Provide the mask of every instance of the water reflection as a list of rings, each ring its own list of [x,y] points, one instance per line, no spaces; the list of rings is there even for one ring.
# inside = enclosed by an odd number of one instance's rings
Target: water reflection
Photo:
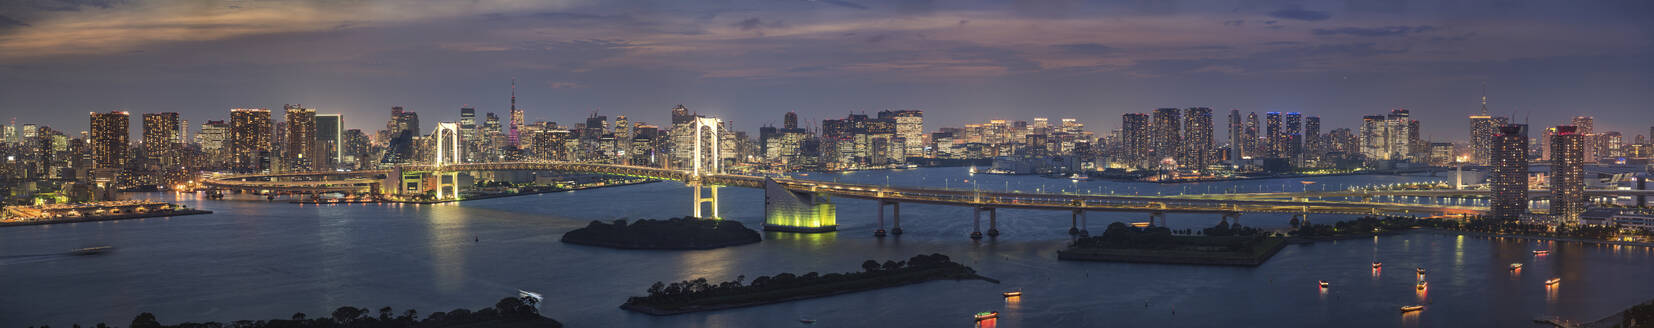
[[[436,275],[435,287],[444,292],[454,292],[462,289],[465,281],[465,254],[469,244],[480,244],[480,236],[475,235],[470,231],[465,210],[455,206],[440,206],[425,209],[429,211],[428,219],[430,223],[426,230],[426,237],[429,241],[426,248],[434,262],[431,268]]]
[[[997,327],[997,323],[998,319],[994,318],[992,319],[981,320],[976,322],[975,327],[982,328],[990,328]]]
[[[771,231],[765,233],[763,244],[782,244],[792,248],[807,251],[827,250],[838,241],[838,232],[812,233],[777,232]],[[892,239],[892,246],[898,246],[900,238],[880,238],[880,242],[886,239]]]
[[[1402,313],[1402,326],[1413,327],[1419,326],[1420,322],[1420,318],[1421,314],[1424,310],[1419,310],[1417,311],[1411,311]]]

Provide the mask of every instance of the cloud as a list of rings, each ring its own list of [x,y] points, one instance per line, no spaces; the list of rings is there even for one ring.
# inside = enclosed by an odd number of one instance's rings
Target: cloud
[[[553,81],[548,83],[548,87],[552,89],[566,89],[581,88],[586,87],[579,83],[573,82],[557,81]]]
[[[863,10],[869,9],[868,7],[863,5],[847,1],[837,0],[810,0],[813,2],[821,2],[844,7]]]
[[[1224,20],[1223,25],[1228,26],[1241,26],[1244,24],[1245,20],[1231,20],[1229,21],[1225,21]]]
[[[1365,37],[1377,37],[1404,36],[1410,33],[1420,33],[1432,31],[1437,28],[1429,25],[1422,25],[1420,26],[1394,26],[1367,28],[1355,27],[1346,27],[1330,29],[1324,29],[1318,28],[1312,30],[1312,34],[1319,36],[1326,36],[1345,35]]]
[[[1269,16],[1281,19],[1287,19],[1307,21],[1320,21],[1329,19],[1332,15],[1327,12],[1304,9],[1300,6],[1294,6],[1270,12]]]
[[[1090,55],[1100,55],[1113,52],[1117,49],[1098,43],[1073,43],[1071,44],[1061,44],[1052,46],[1064,52],[1077,54]]]
[[[30,26],[29,24],[1,15],[0,16],[0,29],[12,27]]]
[[[121,4],[126,2],[121,0],[24,0],[28,2],[29,6],[35,9],[51,11],[78,11],[85,7],[104,9],[110,8],[116,4]]]

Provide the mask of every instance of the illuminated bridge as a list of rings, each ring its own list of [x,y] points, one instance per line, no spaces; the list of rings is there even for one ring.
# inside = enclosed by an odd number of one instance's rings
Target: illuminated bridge
[[[339,193],[397,197],[419,197],[439,201],[459,200],[460,191],[459,172],[541,171],[611,175],[683,182],[693,189],[692,216],[718,218],[719,186],[765,189],[766,230],[816,232],[836,229],[836,210],[831,198],[838,197],[872,200],[879,202],[879,228],[874,234],[884,236],[885,205],[892,206],[893,234],[901,234],[900,204],[909,203],[973,207],[975,228],[970,236],[980,238],[982,212],[989,215],[988,237],[997,235],[997,209],[1003,208],[1069,211],[1072,215],[1070,233],[1085,235],[1085,214],[1092,211],[1149,213],[1150,224],[1165,224],[1166,213],[1207,213],[1238,221],[1241,213],[1285,213],[1307,223],[1310,214],[1401,214],[1406,215],[1479,214],[1488,211],[1485,207],[1359,201],[1319,200],[1288,196],[1251,198],[1237,197],[1107,195],[1066,193],[1031,193],[932,188],[894,187],[722,173],[716,132],[709,138],[697,137],[687,169],[670,169],[624,165],[545,161],[485,163],[458,163],[457,129],[450,123],[438,123],[436,159],[433,163],[404,165],[390,169],[343,172],[305,172],[239,175],[219,175],[206,178],[203,183],[211,189],[300,194]],[[719,122],[713,118],[698,118],[692,125],[697,133],[713,129]],[[710,215],[702,215],[705,205],[710,205]]]
[[[809,180],[715,173],[694,174],[690,171],[625,165],[541,161],[476,163],[437,165],[405,165],[393,169],[344,172],[304,172],[269,174],[217,176],[203,181],[210,188],[226,190],[326,193],[330,192],[392,194],[405,190],[425,190],[428,182],[459,172],[510,171],[542,171],[614,175],[683,182],[692,186],[713,188],[712,200],[697,199],[696,210],[705,202],[713,203],[712,217],[716,217],[716,187],[765,188],[767,179],[791,193],[880,201],[881,232],[885,205],[894,206],[894,231],[900,232],[900,203],[912,203],[974,207],[978,223],[982,212],[989,214],[988,235],[997,235],[997,208],[1071,211],[1075,221],[1072,230],[1079,233],[1086,211],[1147,213],[1162,224],[1166,213],[1208,213],[1238,220],[1240,213],[1285,213],[1306,220],[1309,214],[1476,214],[1486,212],[1485,207],[1347,201],[1303,200],[1303,195],[1272,194],[1256,199],[1241,197],[1220,198],[1210,195],[1156,196],[1004,192],[933,188],[893,187]],[[438,183],[439,188],[453,188],[442,193],[450,199],[459,193],[452,183]],[[1330,194],[1316,197],[1342,197]]]

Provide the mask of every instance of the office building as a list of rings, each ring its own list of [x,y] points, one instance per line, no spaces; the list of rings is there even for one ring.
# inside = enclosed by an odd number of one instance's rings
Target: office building
[[[127,155],[129,132],[129,113],[122,111],[114,111],[107,113],[90,113],[90,144],[95,168],[119,170],[125,167]]]

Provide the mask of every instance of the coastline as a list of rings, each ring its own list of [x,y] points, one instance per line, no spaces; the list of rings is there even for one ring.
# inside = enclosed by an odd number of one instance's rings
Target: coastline
[[[1567,237],[1535,236],[1531,235],[1504,234],[1451,230],[1425,227],[1421,227],[1415,230],[1444,234],[1460,234],[1484,237],[1493,237],[1556,241],[1569,242],[1576,242],[1590,244],[1615,245],[1622,246],[1631,246],[1654,247],[1654,243],[1646,242],[1636,242],[1586,239]]]
[[[663,181],[661,180],[644,179],[644,180],[616,183],[599,186],[591,186],[563,189],[550,189],[525,192],[498,194],[491,194],[474,196],[461,199],[433,201],[393,201],[389,200],[369,201],[348,201],[332,202],[309,200],[300,200],[290,201],[291,204],[389,204],[394,203],[417,204],[438,204],[467,201],[488,199],[541,194],[583,190],[653,183]]]
[[[967,276],[953,275],[940,275],[939,271],[909,273],[914,275],[921,274],[929,274],[929,276],[917,279],[906,279],[881,285],[877,281],[886,277],[872,278],[867,279],[872,283],[864,283],[857,281],[836,283],[831,285],[804,287],[762,292],[763,293],[781,293],[790,291],[797,292],[801,289],[826,290],[822,292],[796,294],[774,299],[746,302],[705,305],[692,305],[668,309],[647,305],[635,304],[630,302],[620,305],[621,309],[657,316],[663,316],[697,312],[711,311],[782,303],[799,300],[825,297],[858,292],[904,286],[939,280],[981,280],[998,284],[998,280],[971,273]],[[859,285],[846,288],[827,288],[833,285]]]
[[[130,214],[110,216],[84,217],[69,219],[60,219],[33,221],[15,222],[0,222],[0,227],[28,226],[67,223],[94,222],[159,217],[185,216],[189,215],[210,214],[214,212],[210,211],[191,209],[161,212]]]

